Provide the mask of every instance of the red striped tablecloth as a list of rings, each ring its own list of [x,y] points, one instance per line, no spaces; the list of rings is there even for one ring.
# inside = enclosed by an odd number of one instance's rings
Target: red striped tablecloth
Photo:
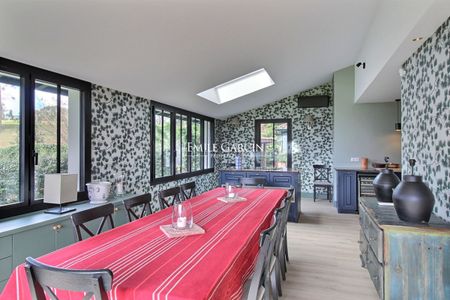
[[[167,209],[48,254],[38,259],[39,261],[62,268],[87,269],[109,268],[113,273],[113,288],[109,295],[110,299],[226,299],[236,299],[241,296],[243,284],[250,275],[257,255],[259,233],[270,225],[273,211],[280,203],[286,192],[282,190],[260,189],[239,189],[239,195],[248,199],[244,202],[229,204],[216,200],[226,193],[223,188],[218,188],[191,199],[195,223],[203,227],[207,232],[202,235],[169,239],[160,230],[158,226],[171,223],[171,208]],[[22,299],[30,299],[30,295],[23,264],[14,270],[0,297],[1,300]],[[63,299],[81,299],[81,293],[56,292]]]

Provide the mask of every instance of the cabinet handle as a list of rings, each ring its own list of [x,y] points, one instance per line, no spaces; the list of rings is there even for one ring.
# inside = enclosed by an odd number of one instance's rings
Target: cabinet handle
[[[357,241],[358,244],[362,244],[363,242],[360,240]]]

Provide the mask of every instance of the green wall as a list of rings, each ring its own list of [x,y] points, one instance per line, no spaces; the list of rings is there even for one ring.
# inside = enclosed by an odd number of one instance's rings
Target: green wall
[[[385,103],[363,104],[354,104],[355,78],[355,73],[354,66],[351,66],[334,73],[333,83],[334,87],[334,140],[333,163],[335,167],[344,167],[359,166],[360,162],[350,162],[351,157],[369,157],[369,164],[373,161],[382,161],[385,156],[389,156],[392,162],[401,162],[401,157],[400,136],[399,132],[394,131],[394,125],[397,121],[397,110],[395,102]]]

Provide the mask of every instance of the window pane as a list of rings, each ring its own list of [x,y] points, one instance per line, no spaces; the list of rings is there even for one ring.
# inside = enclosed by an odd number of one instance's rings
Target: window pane
[[[35,83],[35,102],[34,106],[35,126],[35,152],[38,153],[38,163],[35,167],[35,177],[34,198],[39,199],[43,198],[44,180],[44,175],[47,174],[57,173],[57,86],[53,84],[37,80]]]
[[[170,117],[171,113],[164,110],[163,115],[163,176],[168,176],[172,175],[171,168],[171,121]]]
[[[188,155],[187,150],[188,152],[187,135],[187,116],[179,114],[176,114],[176,170],[176,174],[186,173],[188,170],[187,165],[188,167]]]
[[[205,169],[213,167],[212,166],[212,152],[211,154],[212,148],[211,125],[211,121],[204,121],[204,167]]]
[[[201,141],[201,127],[200,123],[201,123],[200,119],[194,118],[192,118],[191,124],[191,128],[192,134],[191,132],[192,140],[192,151],[191,158],[192,164],[191,171],[196,171],[201,169],[201,146],[202,148]]]
[[[21,201],[20,192],[20,151],[21,107],[21,81],[19,76],[4,72],[0,72],[0,206],[17,203]]]
[[[288,168],[288,123],[274,123],[274,131],[275,141],[274,145],[275,153],[275,168]]]
[[[159,178],[163,176],[162,173],[162,165],[163,141],[162,137],[163,133],[162,118],[162,111],[158,109],[155,109],[155,140],[154,138],[155,143],[154,148],[155,146],[155,158],[154,156],[155,163],[154,161],[155,167],[155,178]]]
[[[260,166],[263,168],[270,168],[274,167],[273,152],[273,145],[274,141],[273,132],[274,123],[262,123],[260,126],[260,131],[261,135],[260,145],[262,149],[261,158],[261,162]]]
[[[79,90],[66,87],[61,87],[61,128],[60,157],[60,172],[63,173],[80,174],[80,92]],[[78,180],[81,178],[78,175]]]

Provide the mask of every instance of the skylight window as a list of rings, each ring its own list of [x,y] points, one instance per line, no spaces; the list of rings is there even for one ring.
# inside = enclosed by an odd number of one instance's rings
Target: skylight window
[[[238,98],[252,93],[265,88],[273,85],[274,83],[270,76],[264,68],[258,70],[242,76],[197,94],[199,96],[216,103],[221,104]]]

